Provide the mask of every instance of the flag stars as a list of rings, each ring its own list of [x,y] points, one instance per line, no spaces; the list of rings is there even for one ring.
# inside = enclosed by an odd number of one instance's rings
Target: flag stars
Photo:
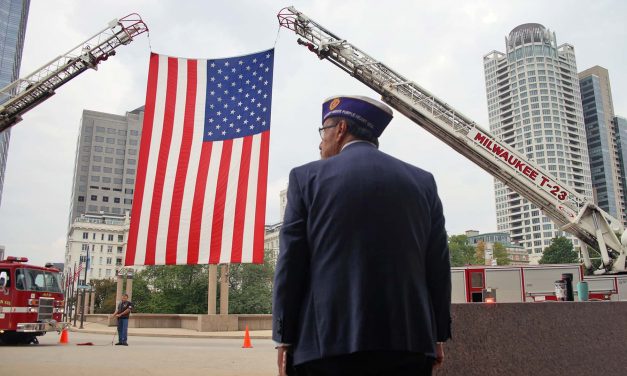
[[[210,122],[208,123],[213,123],[214,121],[213,117],[212,119],[211,117],[208,121]]]
[[[230,125],[230,128],[233,128],[234,127],[234,123],[230,123],[229,127]]]
[[[215,114],[217,114],[217,116],[221,116],[221,111],[219,111]]]
[[[227,67],[229,66],[229,62],[227,61],[223,64]]]
[[[219,88],[223,87],[222,86],[222,83],[218,83],[217,86]]]
[[[247,93],[245,94],[245,98],[247,98],[251,95],[248,93]]]
[[[240,128],[237,128],[236,131],[238,133],[240,133]]]
[[[247,80],[245,81],[248,86],[250,84],[250,80]]]
[[[215,105],[211,104],[209,105],[210,109],[214,109],[214,106]]]
[[[216,126],[217,131],[218,130],[222,127],[218,124],[217,126]]]
[[[223,123],[224,121],[225,123],[228,121],[227,117],[224,117],[223,119]]]
[[[240,120],[242,116],[240,114],[239,116],[238,114],[237,119]]]
[[[231,110],[230,113],[232,115],[236,114],[235,113],[235,110]]]
[[[264,71],[267,72],[269,71],[269,67],[266,67]]]
[[[222,135],[226,135],[227,132],[226,131],[222,131]]]
[[[243,91],[242,87],[241,89],[240,87],[238,90],[239,93],[242,93]]]
[[[264,85],[267,85],[268,83],[267,79],[265,82],[264,80]]]
[[[231,101],[234,101],[235,100],[235,96],[231,96]]]
[[[255,57],[252,62],[255,63],[257,62],[257,60]]]
[[[222,100],[221,96],[220,98],[219,96],[217,99],[218,102],[221,102]]]
[[[271,54],[269,52],[267,55],[266,53],[266,58],[270,58]]]
[[[243,77],[243,75],[241,74],[237,76],[239,77],[237,78],[242,79]]]
[[[246,66],[246,70],[249,71],[251,69],[250,66]]]
[[[243,124],[244,122],[244,124],[248,124],[248,120],[244,120]]]
[[[236,85],[236,82],[232,82],[231,85],[233,87],[237,86]]]
[[[215,68],[215,64],[213,61],[210,66],[213,68],[214,66]]]
[[[266,125],[266,121],[264,121],[261,123],[263,127],[264,126]]]
[[[239,103],[238,101],[238,106],[241,106],[242,104],[241,100]]]
[[[215,91],[211,90],[213,91],[210,91],[210,95],[212,96],[215,95]]]
[[[256,120],[258,123],[261,119],[261,117],[257,117]]]
[[[210,81],[214,82],[215,81],[215,77],[212,77],[211,76]]]
[[[257,75],[257,73],[255,70],[252,75],[255,76]]]
[[[258,108],[261,107],[261,102],[258,102],[257,105]]]
[[[265,107],[261,110],[264,112],[266,112],[267,108]]]
[[[265,100],[267,98],[267,94],[264,94],[263,97]]]
[[[217,70],[218,74],[222,74],[222,71],[223,70],[219,69]]]
[[[241,60],[239,60],[238,63],[239,65],[243,65],[243,61]]]
[[[237,72],[236,71],[236,68],[232,68],[231,71],[233,73]]]

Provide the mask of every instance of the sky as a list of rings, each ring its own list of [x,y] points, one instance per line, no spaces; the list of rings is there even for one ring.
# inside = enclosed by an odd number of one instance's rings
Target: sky
[[[579,72],[597,64],[609,70],[615,113],[627,117],[627,29],[625,25],[627,2],[619,0],[581,1],[500,1],[482,0],[450,1],[404,1],[348,0],[340,2],[327,0],[280,2],[268,0],[217,2],[190,0],[186,1],[112,0],[98,2],[74,0],[31,1],[20,76],[25,76],[57,56],[74,47],[106,26],[108,22],[134,12],[139,13],[150,29],[149,35],[141,35],[129,45],[118,48],[116,56],[100,64],[97,71],[87,71],[57,90],[57,94],[25,115],[12,130],[0,215],[0,244],[5,246],[7,255],[26,256],[35,264],[64,260],[76,144],[82,111],[86,109],[122,115],[144,104],[150,51],[167,55],[191,58],[220,58],[256,52],[276,46],[266,224],[279,222],[279,191],[286,188],[290,169],[319,158],[317,129],[321,122],[321,105],[324,99],[337,94],[380,96],[327,61],[322,61],[297,43],[297,35],[286,29],[279,30],[276,14],[282,7],[291,5],[339,36],[434,94],[488,130],[488,120],[482,57],[494,50],[505,52],[505,35],[522,23],[540,23],[556,33],[557,43],[574,45]],[[497,231],[492,177],[417,125],[397,113],[380,140],[382,151],[434,173],[443,204],[448,233],[459,234],[469,229],[485,232]]]

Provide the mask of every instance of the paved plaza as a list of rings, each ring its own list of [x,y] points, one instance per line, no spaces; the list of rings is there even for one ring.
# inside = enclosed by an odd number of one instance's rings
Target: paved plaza
[[[97,329],[110,330],[111,334],[78,332],[73,331],[69,333],[69,345],[59,345],[59,335],[51,332],[40,338],[40,345],[18,346],[0,346],[1,375],[21,375],[44,374],[48,376],[65,375],[78,375],[109,376],[113,374],[136,375],[184,375],[189,376],[272,375],[276,374],[276,352],[272,340],[255,338],[261,336],[251,332],[253,348],[243,349],[242,332],[229,333],[233,338],[208,338],[193,334],[198,332],[188,331],[188,337],[183,329],[163,329],[178,332],[179,337],[168,336],[154,337],[130,335],[128,347],[112,345],[114,339],[113,328],[102,327]],[[90,342],[92,346],[80,346],[76,344]]]

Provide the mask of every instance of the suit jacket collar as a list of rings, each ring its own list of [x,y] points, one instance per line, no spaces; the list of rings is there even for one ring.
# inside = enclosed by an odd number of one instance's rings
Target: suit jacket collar
[[[363,140],[354,140],[345,144],[340,151],[341,152],[345,150],[348,147],[358,144],[366,144],[368,145],[376,148],[376,144],[375,146],[373,143]]]

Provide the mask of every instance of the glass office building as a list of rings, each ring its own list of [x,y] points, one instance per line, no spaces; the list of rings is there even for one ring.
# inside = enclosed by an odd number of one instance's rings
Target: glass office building
[[[4,87],[18,78],[20,67],[29,8],[30,4],[30,0],[0,0],[0,87]],[[10,129],[0,133],[0,204],[1,204],[8,150],[10,138]],[[4,97],[0,97],[0,104],[9,98]]]

